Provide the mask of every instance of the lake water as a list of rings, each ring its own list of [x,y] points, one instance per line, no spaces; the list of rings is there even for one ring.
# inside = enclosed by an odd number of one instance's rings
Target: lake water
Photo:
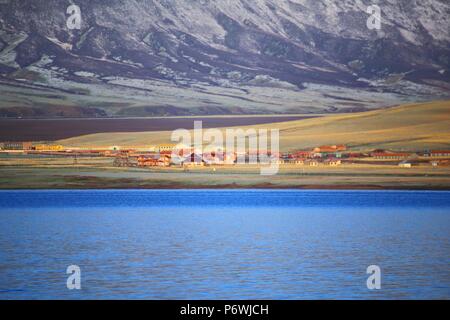
[[[261,191],[251,190],[225,191],[150,191],[131,190],[127,191],[0,191],[0,299],[254,299],[373,299],[450,298],[450,192],[366,191]],[[66,269],[70,264],[81,267],[81,290],[68,290]],[[378,265],[381,269],[381,290],[369,290],[366,285],[368,265]]]

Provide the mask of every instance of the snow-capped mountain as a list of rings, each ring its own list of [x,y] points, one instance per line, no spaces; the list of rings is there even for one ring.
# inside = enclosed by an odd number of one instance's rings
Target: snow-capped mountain
[[[450,3],[446,0],[162,0],[0,0],[0,116],[126,116],[265,113],[302,113],[354,111],[412,101],[442,99],[450,96]],[[381,29],[370,30],[366,24],[372,13],[366,9],[375,4],[381,9]],[[80,7],[80,29],[72,29],[67,26],[74,12],[66,10],[71,4]]]

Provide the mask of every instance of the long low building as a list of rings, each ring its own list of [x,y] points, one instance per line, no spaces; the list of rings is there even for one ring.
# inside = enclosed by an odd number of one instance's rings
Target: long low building
[[[1,142],[0,145],[0,149],[3,150],[15,150],[13,151],[20,150],[31,150],[33,146],[32,142]]]
[[[379,160],[403,160],[413,155],[410,153],[394,153],[386,152],[382,152],[380,153],[374,153],[373,152],[372,157]]]
[[[450,158],[450,150],[434,150],[428,153],[426,153],[423,155],[427,157],[444,158]]]
[[[38,144],[33,147],[34,150],[39,151],[61,151],[65,150],[63,146],[61,145],[42,144],[41,144]]]
[[[327,146],[322,146],[314,148],[313,151],[313,152],[318,153],[332,153],[346,151],[347,149],[348,148],[344,145],[334,145],[330,146],[326,145]]]
[[[142,156],[138,157],[137,161],[137,165],[140,167],[166,167],[170,166],[171,162],[171,160],[170,156],[166,155],[163,155],[159,156]]]

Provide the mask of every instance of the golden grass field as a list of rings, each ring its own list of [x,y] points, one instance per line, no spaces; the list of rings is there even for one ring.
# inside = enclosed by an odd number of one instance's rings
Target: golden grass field
[[[191,168],[187,172],[180,168],[113,168],[111,158],[81,158],[75,166],[71,158],[55,158],[18,156],[2,156],[0,160],[0,189],[115,189],[142,188],[146,189],[187,188],[217,188],[234,189],[238,188],[309,189],[417,189],[448,190],[450,185],[450,172],[448,167],[433,168],[429,165],[423,165],[409,169],[401,168],[395,165],[345,164],[339,167],[281,166],[278,174],[271,176],[261,176],[259,167],[250,165],[217,167],[215,171],[210,167],[203,167]]]
[[[450,101],[440,101],[427,103],[412,104],[366,112],[349,114],[334,115],[317,118],[245,127],[242,129],[280,129],[280,150],[285,151],[300,149],[306,149],[325,144],[345,144],[355,150],[364,150],[378,148],[384,148],[400,150],[446,149],[450,147]],[[163,131],[159,132],[119,133],[106,133],[87,135],[58,141],[62,145],[72,147],[107,147],[115,145],[124,146],[142,146],[170,143],[171,131]]]

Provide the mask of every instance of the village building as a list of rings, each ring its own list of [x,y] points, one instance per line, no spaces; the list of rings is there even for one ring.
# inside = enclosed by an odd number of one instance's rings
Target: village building
[[[382,152],[380,153],[371,153],[372,157],[378,160],[403,160],[413,155],[409,153],[394,153],[386,152]]]
[[[215,153],[204,153],[203,155],[203,159],[206,165],[222,165],[223,163],[223,157],[220,157],[220,155]]]
[[[223,155],[223,161],[224,165],[231,165],[235,164],[237,158],[235,153],[231,152],[224,152]]]
[[[138,166],[141,167],[153,167],[158,165],[158,161],[156,158],[152,157],[146,157],[140,156],[142,157],[138,157]]]
[[[410,168],[412,167],[412,163],[408,162],[401,162],[400,164],[399,162],[399,167],[404,168]]]
[[[450,164],[450,160],[433,160],[435,161],[430,161],[430,164],[433,166],[431,167],[445,166],[449,166]]]
[[[34,146],[34,150],[39,151],[56,151],[54,152],[60,151],[64,151],[64,147],[61,145],[56,145],[44,144],[41,144]]]
[[[133,157],[125,156],[118,156],[114,158],[113,166],[118,167],[134,167],[138,166],[138,163],[137,158]]]
[[[369,155],[364,153],[358,152],[349,152],[351,153],[347,153],[346,152],[345,157],[349,159],[354,159],[366,157],[369,157]]]
[[[140,167],[169,167],[171,164],[171,157],[166,155],[162,155],[164,156],[142,156],[138,157],[137,161],[137,165]]]
[[[439,165],[439,161],[430,161],[431,166],[434,167],[438,167]]]
[[[319,162],[315,160],[308,160],[304,163],[307,165],[312,167],[316,167],[319,166]]]
[[[192,154],[196,154],[199,158],[201,156],[203,161],[205,166],[206,165],[227,165],[234,164],[236,158],[234,153],[229,153],[222,151],[212,151],[208,152],[204,152],[202,155],[198,152],[191,152],[189,156],[192,158]]]
[[[162,144],[155,147],[156,151],[160,153],[163,152],[170,152],[170,153],[176,149],[177,145],[175,144]]]
[[[161,156],[167,156],[171,157],[172,156],[174,152],[170,151],[159,151],[161,152],[157,153],[158,154]]]
[[[231,165],[235,163],[236,158],[234,153],[228,153],[221,151],[217,152],[205,153],[203,155],[203,159],[205,163],[205,164],[212,165]]]
[[[293,159],[284,160],[285,162],[285,164],[294,165],[304,165],[304,163],[305,163],[303,159],[297,159],[291,158]]]
[[[183,165],[188,166],[204,166],[205,164],[205,162],[202,155],[195,153],[191,153],[188,157],[187,156],[183,162]]]
[[[325,157],[326,154],[318,152],[314,152],[316,153],[313,153],[313,158],[321,158]]]
[[[429,157],[440,158],[450,158],[450,151],[448,150],[434,150],[429,153]]]
[[[342,161],[338,159],[328,159],[323,163],[330,166],[340,166],[342,163]]]
[[[261,152],[250,153],[245,156],[245,163],[248,164],[265,164],[274,163],[283,164],[286,160],[280,155],[282,154],[273,154],[267,151],[259,151]]]
[[[281,165],[288,164],[288,161],[278,158],[279,159],[276,158],[272,159],[274,161],[268,161],[274,164]]]
[[[347,147],[344,145],[330,145],[332,146],[324,145],[326,146],[322,146],[314,148],[313,151],[315,153],[322,153],[320,154],[327,153],[333,153],[345,151],[347,150]]]
[[[158,166],[163,167],[169,167],[171,164],[171,157],[168,155],[161,155],[158,160]]]
[[[297,151],[292,154],[293,158],[303,158],[301,159],[313,158],[315,153],[310,151]]]
[[[31,142],[2,142],[4,143],[0,143],[0,149],[3,150],[12,150],[16,151],[23,150],[31,150],[33,146]]]

